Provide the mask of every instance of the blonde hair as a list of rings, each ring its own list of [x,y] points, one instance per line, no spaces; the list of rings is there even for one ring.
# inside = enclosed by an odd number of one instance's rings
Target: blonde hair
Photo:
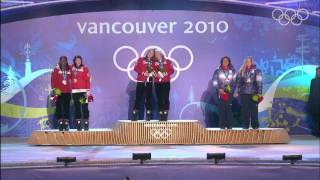
[[[241,67],[240,68],[239,73],[242,77],[243,76],[246,68],[246,63],[249,58],[252,62],[253,64],[253,57],[251,56],[247,56],[244,60],[244,61]]]
[[[163,61],[165,58],[163,52],[160,49],[155,49],[155,54],[158,52],[160,52],[161,53],[161,56]],[[155,55],[155,56],[157,56]]]

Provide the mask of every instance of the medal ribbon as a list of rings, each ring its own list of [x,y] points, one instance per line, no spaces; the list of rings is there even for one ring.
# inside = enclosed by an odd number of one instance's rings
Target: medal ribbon
[[[67,71],[62,71],[63,80],[66,81],[67,73]]]
[[[159,70],[161,70],[162,71],[164,67],[163,62],[164,61],[159,61]]]
[[[225,76],[227,81],[229,81],[229,71],[228,69],[226,74],[225,70],[223,70],[223,72]]]
[[[77,76],[76,78],[77,74],[77,68],[75,66],[73,70],[74,70],[74,77],[76,80]]]

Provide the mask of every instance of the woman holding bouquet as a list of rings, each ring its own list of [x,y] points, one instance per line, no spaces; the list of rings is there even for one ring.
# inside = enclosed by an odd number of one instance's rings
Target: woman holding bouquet
[[[73,60],[73,64],[71,68],[71,75],[72,97],[74,102],[75,108],[75,125],[78,131],[85,130],[89,130],[89,114],[88,103],[88,99],[91,95],[90,94],[90,76],[88,67],[86,67],[83,63],[82,57],[78,55],[79,56],[75,56]],[[82,120],[83,117],[83,122]]]
[[[174,72],[173,66],[171,61],[165,58],[162,52],[156,49],[155,54],[155,59],[153,66],[156,71],[156,74],[154,80],[155,84],[155,88],[157,96],[158,107],[159,119],[161,121],[167,121],[168,117],[168,113],[170,105],[169,97],[170,89],[170,83],[171,79],[170,77]]]
[[[152,92],[153,80],[154,72],[152,64],[153,64],[154,58],[154,49],[149,49],[144,57],[139,58],[136,63],[134,67],[135,72],[137,72],[136,96],[133,112],[132,118],[132,122],[138,120],[138,118],[140,110],[140,106],[142,102],[144,103],[146,110],[146,120],[149,121],[151,120]],[[144,93],[145,95],[145,100],[144,97]]]
[[[260,70],[256,68],[256,66],[253,62],[253,58],[251,57],[247,57],[244,63],[241,67],[239,73],[237,77],[237,85],[236,89],[235,96],[238,96],[238,92],[240,95],[240,99],[242,107],[243,127],[244,129],[248,129],[250,125],[250,119],[252,128],[257,129],[259,128],[258,113],[258,103],[263,100],[262,93],[262,74]]]
[[[221,129],[225,129],[226,128],[231,129],[232,127],[232,113],[231,109],[232,103],[232,95],[234,91],[235,87],[236,79],[236,72],[231,63],[231,59],[227,56],[221,58],[220,62],[220,66],[215,70],[213,77],[213,86],[217,89],[218,93],[217,92],[218,100],[218,106],[219,124]]]
[[[58,121],[58,127],[59,131],[65,130],[68,131],[69,129],[69,122],[70,116],[69,109],[71,97],[71,86],[70,82],[71,78],[70,75],[70,70],[66,56],[62,56],[59,58],[59,62],[53,70],[53,71],[51,75],[51,86],[53,90],[53,99],[56,103],[56,105],[55,116]]]

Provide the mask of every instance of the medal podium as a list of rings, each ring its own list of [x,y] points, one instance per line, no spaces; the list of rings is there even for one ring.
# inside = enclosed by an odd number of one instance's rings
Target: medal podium
[[[160,121],[137,121],[133,122],[128,120],[119,120],[112,129],[91,129],[88,131],[78,131],[73,129],[68,131],[48,130],[40,130],[34,131],[28,141],[29,144],[34,145],[62,145],[66,146],[73,145],[135,145],[178,144],[186,144],[190,145],[195,144],[276,144],[289,143],[290,138],[286,130],[282,128],[271,128],[249,129],[235,128],[231,129],[205,128],[196,120],[170,120],[166,122]]]

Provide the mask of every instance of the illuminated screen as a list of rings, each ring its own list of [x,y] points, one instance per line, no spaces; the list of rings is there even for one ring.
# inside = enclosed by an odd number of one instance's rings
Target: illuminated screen
[[[309,91],[310,81],[315,75],[315,69],[319,61],[319,27],[301,24],[305,19],[299,19],[286,22],[279,20],[277,14],[269,17],[261,17],[228,13],[195,11],[151,10],[127,11],[129,10],[84,13],[46,17],[1,24],[1,136],[29,136],[33,130],[54,128],[56,122],[53,117],[54,106],[49,99],[51,69],[57,64],[60,55],[67,55],[70,64],[75,55],[81,55],[92,76],[91,91],[95,99],[89,106],[90,112],[90,128],[111,128],[117,120],[128,119],[133,107],[135,96],[135,82],[136,74],[133,70],[135,60],[149,48],[154,47],[163,50],[167,58],[172,60],[175,70],[171,83],[169,119],[195,119],[200,121],[204,126],[213,127],[217,125],[216,105],[216,95],[211,82],[214,70],[220,65],[220,58],[226,55],[230,57],[235,68],[239,69],[245,57],[252,55],[257,66],[263,73],[263,87],[264,101],[259,104],[259,120],[262,127],[283,127],[288,129],[291,134],[310,134],[305,107]],[[239,111],[240,105],[236,102],[233,106],[234,116],[234,126],[240,126]]]

